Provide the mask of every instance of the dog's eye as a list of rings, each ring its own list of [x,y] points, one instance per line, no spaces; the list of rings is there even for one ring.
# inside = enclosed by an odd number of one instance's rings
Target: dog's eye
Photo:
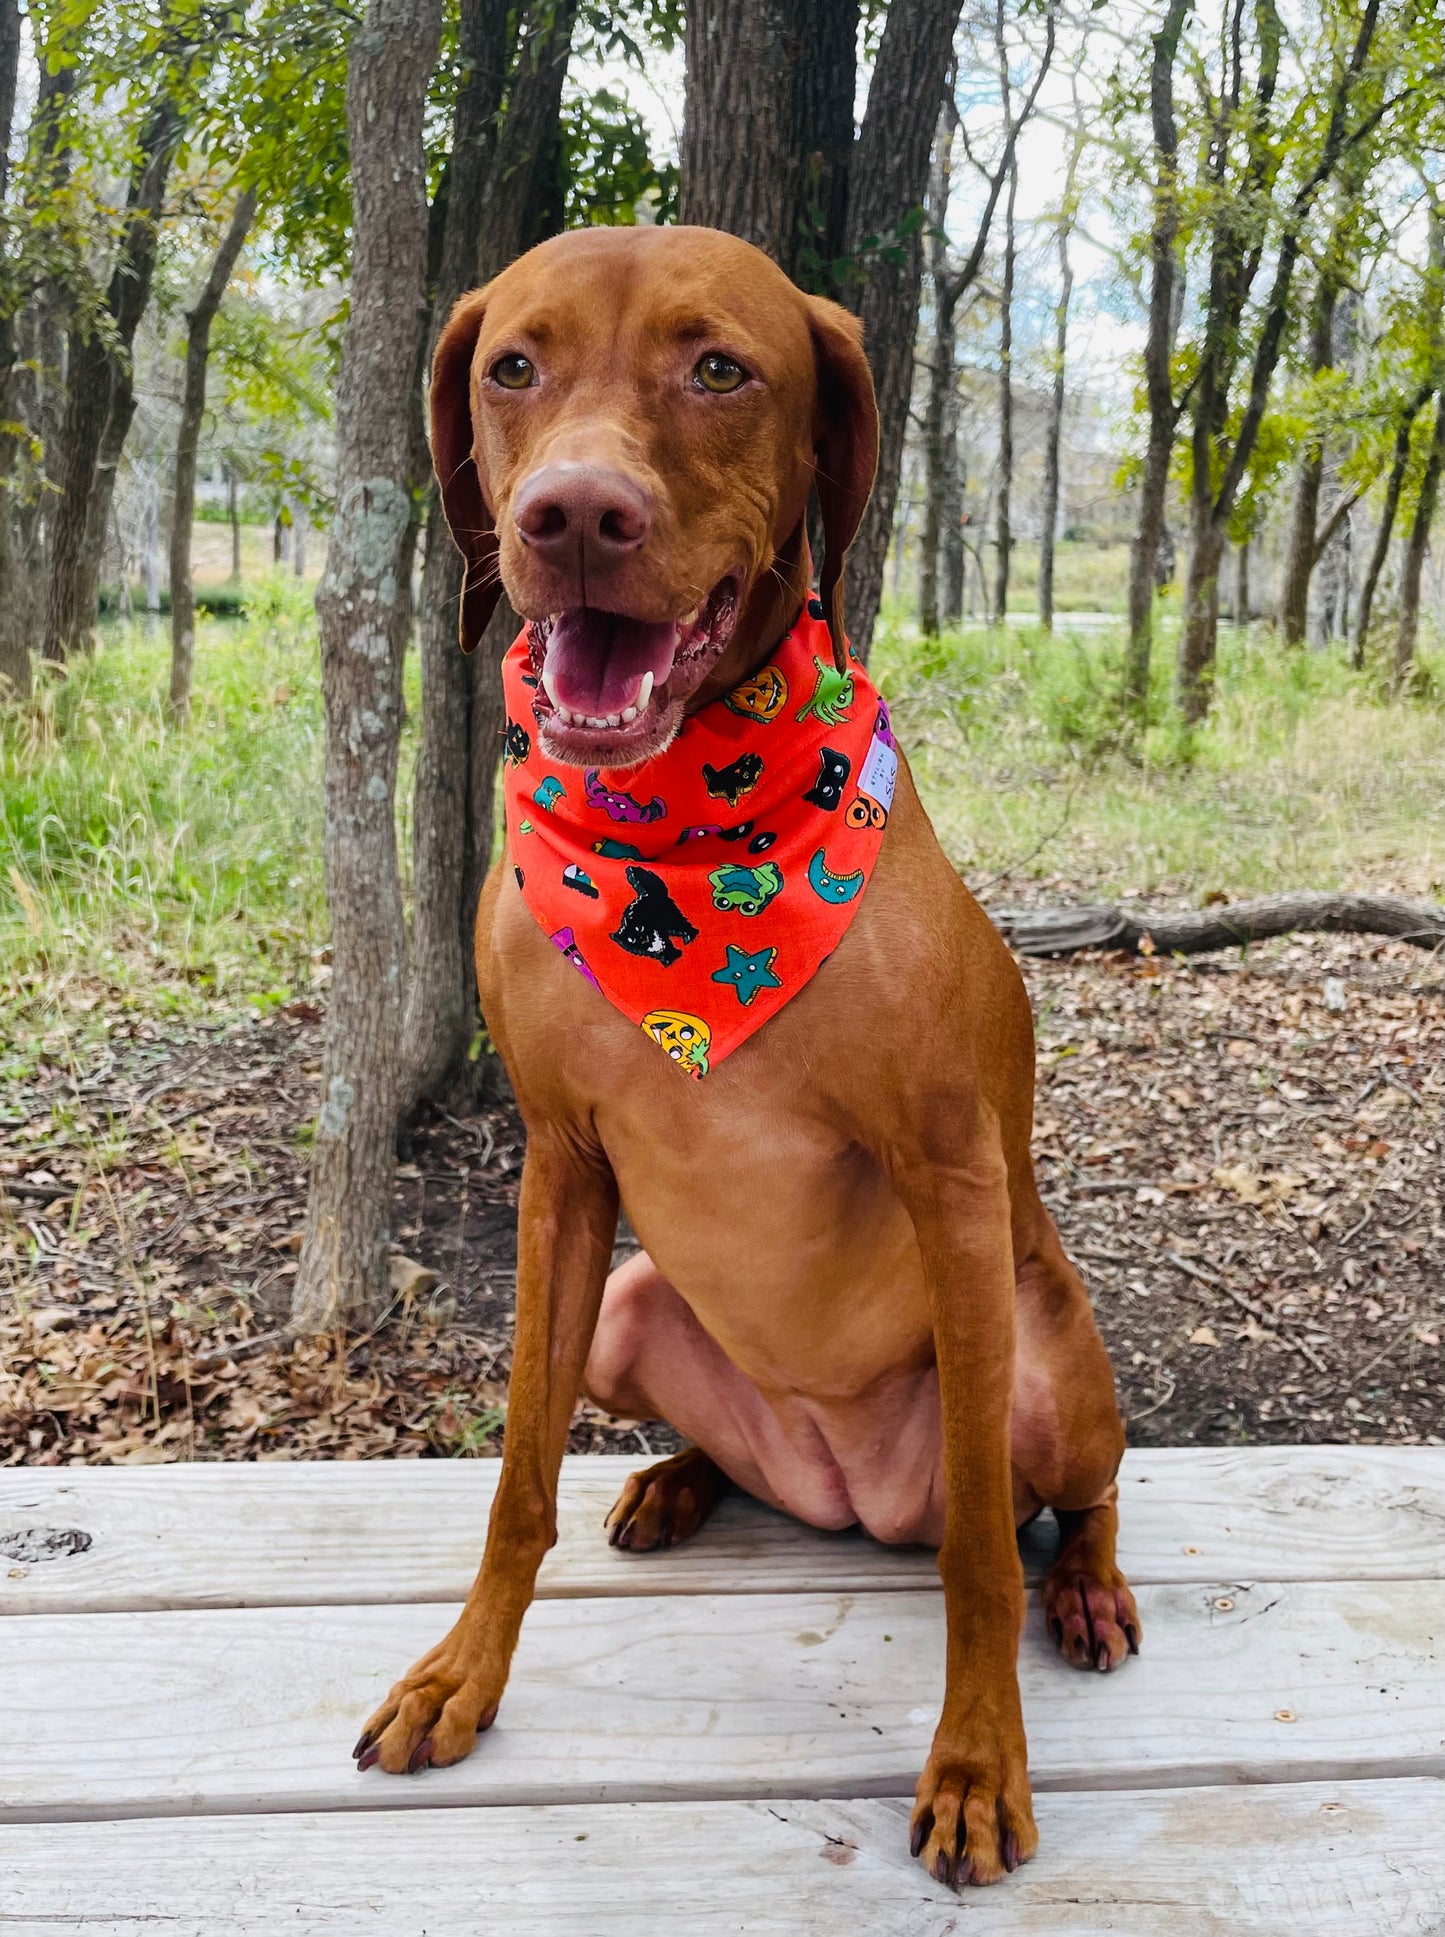
[[[492,368],[490,375],[501,387],[511,390],[520,390],[531,386],[535,381],[535,369],[529,359],[519,354],[512,354],[500,358]]]
[[[695,380],[700,387],[715,394],[725,394],[736,390],[746,381],[747,373],[734,359],[720,353],[709,353],[699,360],[694,373]]]

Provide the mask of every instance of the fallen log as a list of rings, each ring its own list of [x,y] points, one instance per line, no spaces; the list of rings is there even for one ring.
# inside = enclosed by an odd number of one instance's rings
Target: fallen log
[[[1429,950],[1445,945],[1445,908],[1389,895],[1303,891],[1238,903],[1214,905],[1199,911],[1132,911],[1104,904],[1031,909],[991,908],[985,912],[1014,951],[1029,956],[1053,957],[1093,948],[1148,954],[1188,955],[1236,947],[1294,932],[1356,933],[1390,937]]]

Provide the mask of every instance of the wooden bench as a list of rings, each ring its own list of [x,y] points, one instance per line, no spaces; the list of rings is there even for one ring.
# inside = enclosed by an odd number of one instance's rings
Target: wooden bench
[[[1038,1859],[996,1889],[955,1898],[907,1858],[907,1809],[942,1697],[943,1607],[931,1556],[808,1531],[742,1499],[729,1500],[695,1542],[656,1557],[614,1554],[599,1524],[632,1460],[569,1459],[563,1476],[558,1546],[546,1564],[499,1721],[466,1764],[403,1781],[355,1773],[348,1754],[363,1719],[394,1677],[442,1634],[474,1571],[497,1469],[491,1461],[7,1470],[0,1475],[0,1746],[0,1930],[8,1937],[165,1932],[168,1937],[384,1932],[390,1937],[672,1937],[673,1933],[910,1937],[949,1933],[1279,1933],[1281,1937],[1445,1932],[1445,1449],[1325,1448],[1131,1453],[1121,1476],[1122,1561],[1140,1596],[1145,1652],[1112,1678],[1074,1672],[1056,1660],[1032,1605],[1020,1663],[1042,1845]],[[1045,1525],[1024,1535],[1025,1570],[1037,1581],[1050,1536]]]

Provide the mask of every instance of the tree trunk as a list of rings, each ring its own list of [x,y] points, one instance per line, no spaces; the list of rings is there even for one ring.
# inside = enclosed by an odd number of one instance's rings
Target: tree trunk
[[[945,400],[943,489],[941,498],[942,564],[941,624],[946,628],[956,628],[962,624],[964,606],[966,559],[963,525],[964,475],[959,432],[960,408],[956,381],[950,384]]]
[[[148,302],[157,256],[158,224],[167,178],[182,131],[181,113],[167,94],[153,107],[144,130],[127,197],[127,217],[105,304],[113,327],[109,340],[93,327],[71,335],[59,500],[56,507],[50,559],[44,651],[46,659],[60,664],[87,643],[93,629],[100,557],[108,524],[116,461],[135,409],[130,354],[136,331]]]
[[[1417,641],[1423,567],[1439,495],[1442,469],[1445,465],[1445,392],[1437,396],[1435,420],[1417,500],[1415,515],[1406,545],[1402,576],[1399,620],[1393,660],[1393,682],[1397,689],[1403,687],[1411,675]]]
[[[1419,413],[1430,400],[1431,390],[1425,386],[1410,399],[1397,431],[1391,468],[1387,481],[1385,498],[1372,552],[1362,583],[1352,653],[1352,663],[1357,670],[1363,667],[1374,598],[1388,553],[1404,480],[1410,457],[1413,425]]]
[[[191,552],[197,458],[205,406],[211,328],[255,214],[257,198],[254,188],[240,194],[229,226],[219,244],[197,303],[188,314],[185,379],[174,470],[170,573],[172,652],[168,711],[175,722],[184,722],[190,709],[195,628],[195,609],[191,567]],[[234,546],[238,539],[233,480],[229,483]]]
[[[866,660],[879,608],[896,501],[911,392],[922,261],[920,233],[932,138],[942,100],[962,0],[891,0],[869,89],[867,110],[853,159],[849,196],[849,247],[864,275],[850,302],[860,316],[880,413],[880,453],[874,491],[850,555],[848,573],[848,630],[855,649]],[[888,251],[861,251],[868,238],[892,238]]]
[[[1250,621],[1250,559],[1251,541],[1244,537],[1237,546],[1235,556],[1235,583],[1233,607],[1233,616],[1236,627],[1245,629]]]
[[[998,474],[994,600],[994,623],[1006,625],[1012,545],[1011,504],[1014,461],[1012,370],[1013,299],[1016,259],[1015,207],[1018,181],[1017,165],[1010,166],[1005,215],[1003,269],[1000,296]]]
[[[1221,111],[1209,146],[1212,189],[1225,198],[1213,223],[1203,338],[1192,394],[1194,492],[1208,495],[1216,544],[1203,546],[1202,578],[1191,558],[1191,597],[1178,670],[1178,688],[1187,721],[1198,722],[1211,705],[1217,618],[1217,551],[1258,440],[1290,321],[1293,278],[1313,204],[1347,152],[1347,122],[1353,96],[1370,54],[1382,0],[1366,0],[1358,18],[1350,58],[1335,70],[1326,130],[1317,161],[1291,199],[1274,251],[1274,270],[1268,294],[1259,304],[1258,334],[1249,364],[1247,394],[1231,439],[1226,428],[1235,416],[1232,389],[1242,338],[1242,321],[1263,246],[1242,226],[1249,207],[1273,187],[1281,142],[1268,123],[1278,78],[1283,35],[1272,3],[1258,13],[1258,73],[1244,121],[1247,164],[1236,183],[1226,181],[1230,116]],[[1352,147],[1381,119],[1388,106],[1382,99],[1348,139]],[[1242,8],[1230,16],[1236,75]]]
[[[30,655],[15,596],[15,546],[9,487],[15,461],[15,438],[8,426],[15,420],[11,381],[17,346],[16,314],[20,294],[10,288],[11,270],[8,260],[8,213],[9,163],[22,39],[21,18],[17,0],[0,0],[0,699],[28,696],[30,688]]]
[[[1173,102],[1173,74],[1181,33],[1193,0],[1169,0],[1167,15],[1153,41],[1150,88],[1151,121],[1156,164],[1150,246],[1151,282],[1144,364],[1148,405],[1148,432],[1141,478],[1138,520],[1130,554],[1127,597],[1128,635],[1123,696],[1125,709],[1137,729],[1147,723],[1156,563],[1165,527],[1166,496],[1179,408],[1174,398],[1170,365],[1177,318],[1179,200],[1177,172],[1178,144]]]
[[[939,631],[939,571],[948,457],[946,446],[949,396],[955,385],[954,354],[955,342],[953,300],[947,266],[947,224],[953,137],[958,115],[952,101],[946,101],[939,125],[929,185],[930,273],[933,292],[933,339],[925,409],[924,438],[924,512],[920,557],[919,627],[924,637],[936,637]]]
[[[311,1333],[381,1316],[389,1295],[389,1254],[405,948],[394,817],[394,792],[402,701],[402,668],[410,617],[409,558],[414,497],[413,394],[396,376],[416,370],[425,323],[427,212],[423,127],[428,84],[440,38],[442,0],[370,0],[350,52],[346,92],[355,220],[351,301],[337,386],[336,468],[340,489],[318,598],[326,727],[326,878],[332,925],[333,971],[306,1225],[292,1311],[294,1327]]]
[[[231,566],[229,583],[239,587],[242,579],[242,532],[239,512],[238,483],[234,470],[227,465],[226,476],[228,517],[231,537]]]
[[[64,376],[65,336],[63,321],[71,303],[63,273],[52,268],[39,275],[21,325],[25,362],[12,373],[8,400],[0,386],[0,421],[23,425],[38,447],[23,495],[10,503],[9,576],[0,578],[0,654],[8,632],[12,681],[17,690],[29,690],[32,650],[43,630],[50,541],[60,482],[61,435],[65,405]],[[64,145],[64,107],[74,89],[79,69],[72,63],[50,70],[48,42],[37,43],[35,101],[28,133],[28,183],[22,219],[37,225],[65,191],[70,177],[70,152]],[[17,450],[15,438],[0,431],[0,473],[13,477]]]
[[[304,580],[307,568],[306,543],[308,524],[308,511],[304,499],[293,500],[292,511],[292,571],[295,579]],[[413,521],[413,542],[416,527]]]
[[[1177,665],[1177,701],[1186,724],[1195,725],[1207,715],[1212,696],[1219,603],[1219,572],[1225,536],[1206,507],[1195,505],[1185,592],[1185,615]]]
[[[679,221],[727,230],[757,245],[803,286],[831,293],[832,272],[842,251],[853,131],[858,0],[689,0],[685,10],[685,111],[680,147]]]
[[[1064,202],[1056,237],[1060,269],[1060,293],[1055,309],[1055,334],[1053,378],[1045,436],[1038,586],[1039,623],[1044,630],[1052,632],[1054,612],[1054,558],[1061,489],[1061,447],[1066,395],[1067,332],[1074,275],[1068,247],[1074,217],[1073,183],[1082,144],[1076,141],[1066,182]]]
[[[477,652],[465,657],[457,645],[457,617],[462,591],[462,558],[446,530],[433,494],[421,585],[419,643],[422,683],[421,737],[414,790],[412,962],[402,1040],[399,1121],[404,1133],[424,1100],[452,1104],[472,1102],[487,1071],[469,1058],[478,1018],[474,954],[475,910],[492,850],[494,783],[504,721],[499,666],[521,623],[503,597]],[[461,18],[468,82],[458,99],[433,309],[433,339],[458,297],[541,238],[541,178],[555,145],[574,15],[571,8],[538,6],[523,27],[501,128],[496,121],[508,76],[504,57],[507,7],[496,0],[469,0]]]
[[[1318,556],[1317,543],[1318,510],[1324,471],[1324,437],[1311,435],[1301,459],[1292,508],[1281,587],[1279,621],[1284,645],[1301,646],[1306,638],[1310,582]],[[1309,373],[1316,377],[1331,366],[1335,313],[1340,286],[1329,269],[1322,270],[1312,305],[1308,353]]]

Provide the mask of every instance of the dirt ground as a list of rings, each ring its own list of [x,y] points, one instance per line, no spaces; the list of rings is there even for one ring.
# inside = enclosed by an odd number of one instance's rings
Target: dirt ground
[[[1134,1444],[1358,1441],[1438,1444],[1445,1432],[1441,1339],[1445,1236],[1440,1197],[1442,966],[1418,950],[1360,939],[1302,938],[1192,964],[1100,956],[1024,966],[1040,1030],[1036,1152],[1042,1189],[1093,1292]],[[501,1446],[514,1294],[515,1212],[524,1136],[510,1106],[425,1124],[396,1183],[396,1301],[382,1325],[358,1339],[292,1343],[283,1330],[304,1207],[306,1143],[321,1055],[321,1011],[298,1001],[267,1020],[189,1032],[119,1019],[83,1066],[71,1066],[57,1035],[52,1059],[0,1109],[0,1464],[145,1463],[171,1460],[496,1454]],[[658,1451],[677,1443],[664,1425],[609,1420],[584,1403],[573,1428],[572,1450]]]

